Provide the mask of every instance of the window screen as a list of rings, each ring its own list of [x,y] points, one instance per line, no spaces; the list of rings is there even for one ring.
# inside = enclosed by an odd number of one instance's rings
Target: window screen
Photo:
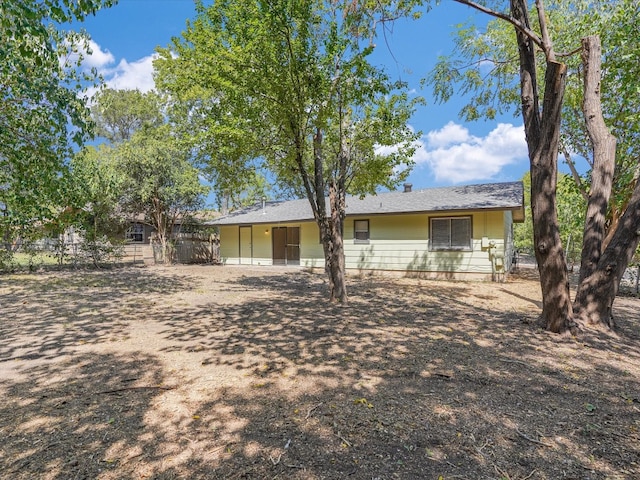
[[[449,217],[447,218],[432,218],[430,224],[431,244],[431,248],[435,250],[442,249],[471,249],[471,217]]]
[[[354,237],[356,241],[369,241],[369,220],[354,220]]]

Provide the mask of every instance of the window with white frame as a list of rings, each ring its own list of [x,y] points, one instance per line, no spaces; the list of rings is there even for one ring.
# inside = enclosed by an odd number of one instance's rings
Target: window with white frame
[[[356,243],[368,243],[370,238],[369,225],[369,220],[354,220],[354,239]]]
[[[471,241],[472,237],[471,216],[461,216],[459,217],[439,217],[430,219],[430,246],[431,250],[471,250],[472,246]]]

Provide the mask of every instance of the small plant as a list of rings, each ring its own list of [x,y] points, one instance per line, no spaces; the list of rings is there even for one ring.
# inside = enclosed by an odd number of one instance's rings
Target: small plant
[[[18,265],[15,259],[14,255],[12,251],[8,249],[0,249],[0,272],[11,272],[15,271],[18,267]]]

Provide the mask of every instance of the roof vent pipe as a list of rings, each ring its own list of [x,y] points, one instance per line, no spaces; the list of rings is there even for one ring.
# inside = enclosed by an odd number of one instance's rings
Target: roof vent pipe
[[[262,198],[262,214],[266,214],[266,198],[264,195]]]
[[[410,183],[404,183],[404,193],[410,193],[412,190],[412,184]]]

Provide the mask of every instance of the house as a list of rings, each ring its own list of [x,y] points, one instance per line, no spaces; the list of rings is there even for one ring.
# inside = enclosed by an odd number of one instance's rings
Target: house
[[[388,271],[432,277],[456,278],[473,277],[501,279],[511,268],[513,252],[512,223],[524,221],[524,206],[523,183],[510,182],[414,190],[406,183],[403,191],[388,192],[362,198],[349,196],[346,201],[346,216],[344,224],[344,250],[347,269],[361,272]],[[324,267],[324,256],[318,228],[307,199],[278,202],[266,202],[236,211],[207,223],[219,227],[220,243],[220,257],[223,264],[271,265],[298,265],[310,268]]]
[[[206,225],[206,220],[211,220],[219,213],[208,211],[199,211],[188,217],[177,219],[170,236],[173,243],[173,249],[172,261],[179,263],[216,263],[218,256],[218,238],[208,230],[212,229]],[[160,257],[160,251],[156,241],[156,231],[154,227],[145,221],[143,215],[139,215],[128,222],[128,227],[125,232],[125,257],[139,260],[145,263],[156,263]]]

